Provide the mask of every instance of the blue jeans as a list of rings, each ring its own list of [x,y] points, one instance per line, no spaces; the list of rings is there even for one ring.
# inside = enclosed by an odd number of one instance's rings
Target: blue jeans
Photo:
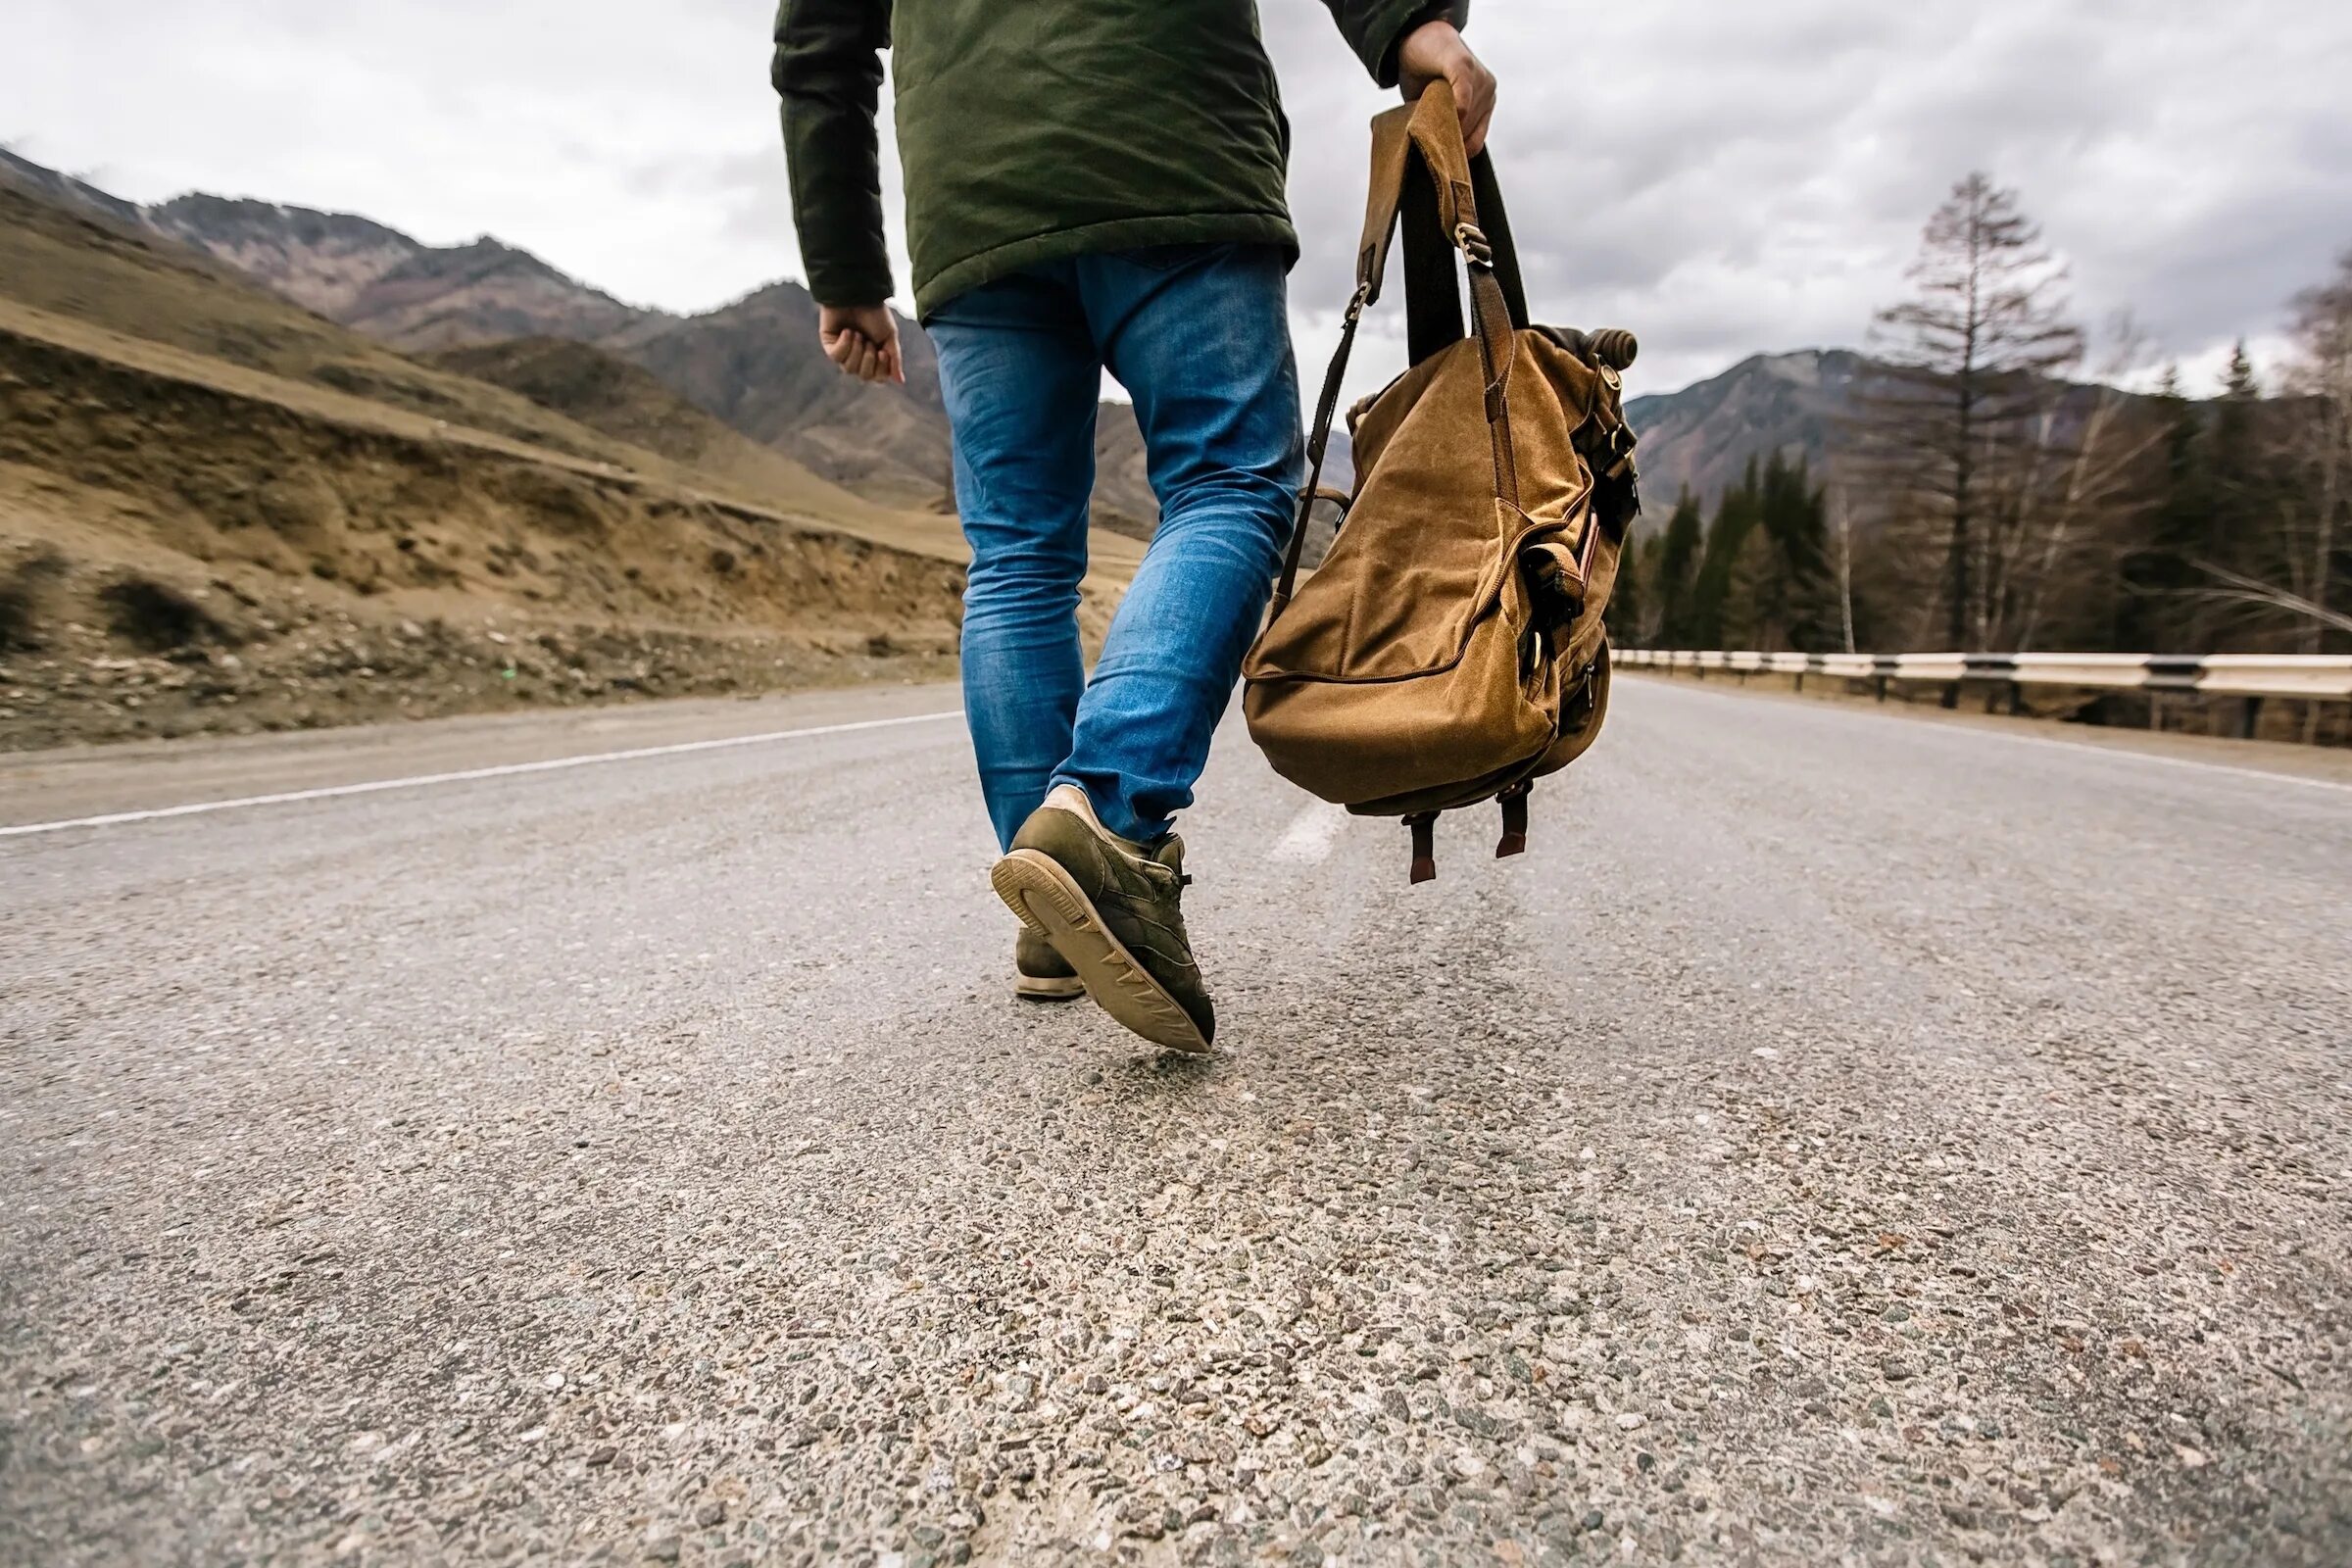
[[[956,503],[972,553],[961,636],[964,703],[988,809],[1003,847],[1055,783],[1080,785],[1110,831],[1149,843],[1187,806],[1268,598],[1301,480],[1302,442],[1282,256],[1267,246],[1183,245],[1066,259],[982,285],[941,306],[929,319],[953,430]],[[1161,520],[1113,620],[1091,681],[1084,672],[1076,613],[1085,573],[1098,400],[1105,367],[1132,395]]]

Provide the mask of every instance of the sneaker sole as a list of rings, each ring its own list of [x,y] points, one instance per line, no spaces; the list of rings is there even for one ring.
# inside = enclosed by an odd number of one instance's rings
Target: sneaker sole
[[[1084,983],[1075,976],[1061,977],[1035,977],[1023,975],[1016,976],[1015,993],[1017,998],[1035,1002],[1064,1002],[1073,1001],[1087,994]]]
[[[1027,926],[1043,935],[1078,975],[1088,995],[1120,1024],[1156,1045],[1191,1054],[1208,1054],[1210,1044],[1183,1007],[1106,927],[1086,894],[1059,864],[1040,851],[1019,848],[997,861],[990,880],[999,897]]]

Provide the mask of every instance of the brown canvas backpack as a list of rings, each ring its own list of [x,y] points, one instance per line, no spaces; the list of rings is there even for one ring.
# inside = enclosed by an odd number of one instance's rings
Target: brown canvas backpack
[[[1636,355],[1632,334],[1531,326],[1491,163],[1466,158],[1450,91],[1442,83],[1374,121],[1372,181],[1355,289],[1309,437],[1310,475],[1267,625],[1245,662],[1245,712],[1252,736],[1283,777],[1358,814],[1400,816],[1413,832],[1413,882],[1435,876],[1433,821],[1438,812],[1492,798],[1502,803],[1501,858],[1524,850],[1528,789],[1589,749],[1606,713],[1609,678],[1603,618],[1626,530],[1638,510],[1631,435],[1622,416],[1620,372]],[[1411,368],[1349,414],[1358,482],[1342,520],[1326,559],[1301,582],[1298,571],[1344,369],[1362,312],[1377,299],[1401,209]],[[1472,323],[1463,335],[1453,257],[1467,264]]]

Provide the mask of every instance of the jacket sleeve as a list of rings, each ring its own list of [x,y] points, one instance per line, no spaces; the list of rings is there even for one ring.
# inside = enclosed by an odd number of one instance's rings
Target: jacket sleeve
[[[1451,20],[1457,27],[1467,27],[1469,0],[1324,0],[1345,37],[1382,87],[1396,86],[1399,74],[1397,55],[1402,38],[1415,27],[1433,21]]]
[[[889,0],[781,0],[775,24],[771,78],[779,95],[796,228],[810,291],[820,304],[843,306],[880,305],[892,294],[893,283],[883,225],[876,118],[883,70],[879,52],[889,45]]]

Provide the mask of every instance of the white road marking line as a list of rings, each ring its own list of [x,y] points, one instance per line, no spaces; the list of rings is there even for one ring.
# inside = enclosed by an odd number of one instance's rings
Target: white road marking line
[[[2123,746],[2109,746],[2030,735],[2007,735],[1992,731],[1996,738],[2016,743],[2063,749],[2074,752],[2149,760],[2177,766],[2266,781],[2299,785],[2344,793],[2352,793],[2352,783],[2317,778],[2299,774],[2169,756]]]
[[[1279,863],[1317,864],[1328,858],[1340,833],[1348,823],[1348,813],[1342,808],[1317,801],[1302,809],[1271,850],[1270,858]]]
[[[2108,758],[2149,761],[2167,765],[2352,794],[2352,783],[2304,775],[2184,758],[2119,745],[2112,746],[2034,735],[2008,733],[1988,726],[1946,725],[1942,732],[1980,736],[2013,744],[2048,747]],[[1906,722],[1901,712],[1853,711],[1825,701],[1812,710],[1867,721],[1876,718],[1890,722]],[[1739,692],[1695,691],[1687,686],[1660,680],[1659,685],[1675,684],[1675,690],[1725,701],[1745,701]]]
[[[33,835],[78,828],[91,828],[243,808],[362,795],[476,780],[554,771],[615,762],[753,746],[789,740],[878,729],[963,717],[959,710],[858,721],[434,773],[10,826],[0,826],[0,838]]]

